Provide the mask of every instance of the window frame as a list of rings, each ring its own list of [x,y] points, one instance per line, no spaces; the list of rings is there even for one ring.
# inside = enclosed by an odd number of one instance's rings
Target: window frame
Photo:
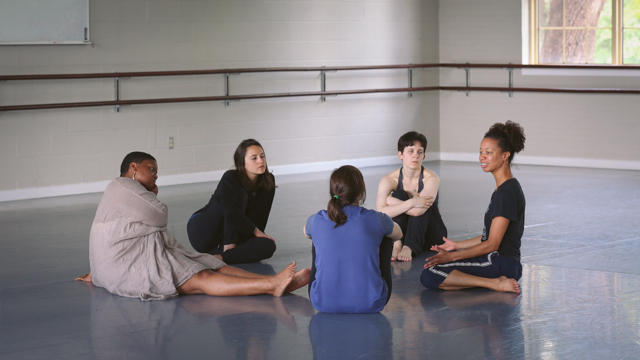
[[[623,29],[622,12],[623,0],[612,0],[612,17],[611,21],[612,33],[612,42],[611,46],[612,50],[612,61],[610,65],[613,66],[638,65],[639,64],[623,64],[623,58],[622,37]],[[539,33],[538,0],[529,0],[529,64],[536,64],[545,65],[546,63],[539,63]],[[583,65],[595,65],[595,64],[584,63]],[[578,64],[566,64],[569,65],[580,65]],[[558,65],[556,64],[548,64],[551,65]]]

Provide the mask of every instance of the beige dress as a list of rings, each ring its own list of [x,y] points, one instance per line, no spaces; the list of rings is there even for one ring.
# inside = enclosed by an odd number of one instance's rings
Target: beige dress
[[[167,231],[168,209],[166,205],[159,201],[154,193],[147,190],[137,181],[126,177],[119,177],[112,181],[107,187],[95,215],[90,234],[90,262],[93,284],[102,287],[115,294],[128,297],[136,297],[142,300],[163,300],[178,296],[177,288],[183,284],[194,275],[205,269],[219,269],[227,264],[211,255],[198,253],[186,249]]]

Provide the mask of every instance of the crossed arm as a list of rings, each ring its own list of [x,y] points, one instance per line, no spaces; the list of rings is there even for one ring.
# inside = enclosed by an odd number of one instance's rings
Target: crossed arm
[[[390,175],[386,175],[381,180],[378,187],[378,193],[376,199],[376,204],[377,210],[386,214],[392,218],[405,213],[411,216],[421,216],[431,207],[437,194],[440,183],[440,179],[436,176],[428,176],[423,181],[424,188],[420,193],[405,201],[396,198],[391,196],[391,192],[396,189],[397,183]]]

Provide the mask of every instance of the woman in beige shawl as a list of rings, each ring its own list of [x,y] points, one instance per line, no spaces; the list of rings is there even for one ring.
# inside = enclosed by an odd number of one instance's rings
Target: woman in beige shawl
[[[158,188],[156,184],[158,168],[155,158],[143,152],[132,152],[126,156],[121,165],[121,176],[112,181],[106,188],[92,225],[90,236],[90,273],[79,277],[75,280],[90,282],[115,294],[128,297],[137,297],[143,300],[163,300],[185,294],[204,294],[220,296],[232,296],[262,294],[280,296],[304,286],[308,283],[310,272],[308,268],[297,272],[295,261],[275,276],[260,275],[229,266],[212,255],[193,252],[182,247],[167,230],[168,207],[157,199]]]

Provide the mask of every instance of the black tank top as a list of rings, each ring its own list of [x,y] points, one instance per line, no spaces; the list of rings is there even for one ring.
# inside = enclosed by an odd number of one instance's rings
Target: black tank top
[[[399,172],[399,174],[398,183],[396,191],[404,191],[403,186],[403,177],[402,170],[402,166]],[[423,176],[424,168],[422,165],[419,177],[419,185],[417,193],[420,193],[423,189]]]

